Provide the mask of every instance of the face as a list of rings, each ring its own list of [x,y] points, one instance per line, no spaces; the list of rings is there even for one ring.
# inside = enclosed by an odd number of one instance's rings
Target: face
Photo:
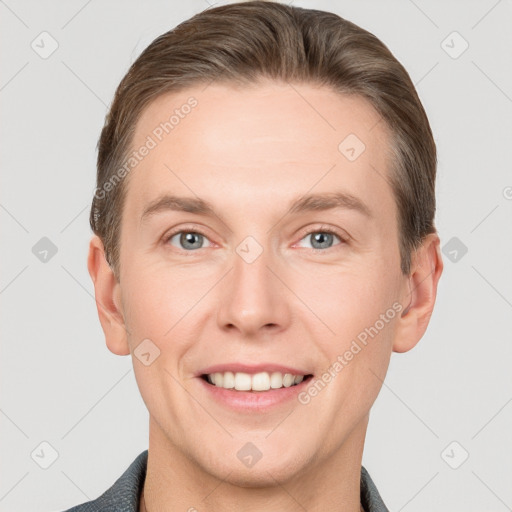
[[[150,434],[152,442],[191,461],[196,469],[221,478],[248,485],[298,476],[332,457],[352,436],[365,431],[369,410],[377,396],[401,328],[401,313],[411,300],[409,278],[401,274],[396,202],[387,180],[389,133],[370,104],[360,97],[341,96],[325,88],[265,82],[245,88],[217,84],[161,96],[145,110],[136,127],[132,148],[151,147],[129,175],[120,239],[120,282],[113,287],[113,297],[125,330],[106,336],[111,351],[132,354],[137,383],[150,414]],[[163,124],[177,108],[172,128]]]

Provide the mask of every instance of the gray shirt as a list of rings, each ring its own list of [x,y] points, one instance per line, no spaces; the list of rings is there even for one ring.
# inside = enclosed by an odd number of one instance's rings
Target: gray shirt
[[[143,487],[146,474],[148,450],[146,450],[138,455],[128,468],[111,487],[96,499],[71,508],[63,512],[139,512],[140,498]],[[361,484],[360,488],[361,504],[366,512],[389,512],[381,498],[377,489],[366,469],[362,465],[361,470]]]

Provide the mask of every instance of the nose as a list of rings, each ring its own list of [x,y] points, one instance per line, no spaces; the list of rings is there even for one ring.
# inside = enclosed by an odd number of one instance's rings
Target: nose
[[[270,250],[264,249],[262,253],[253,261],[242,252],[233,254],[233,267],[226,277],[226,281],[220,298],[217,318],[219,327],[224,330],[237,330],[239,335],[250,337],[265,332],[278,332],[287,328],[290,321],[290,301],[289,292],[283,282],[285,280],[276,259],[271,257]]]

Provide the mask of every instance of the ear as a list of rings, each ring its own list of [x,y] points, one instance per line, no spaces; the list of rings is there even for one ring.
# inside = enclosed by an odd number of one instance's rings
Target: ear
[[[130,350],[127,335],[127,331],[122,308],[120,283],[117,280],[106,259],[103,244],[101,240],[98,236],[94,235],[89,244],[89,251],[87,264],[89,273],[94,284],[97,309],[101,325],[105,335],[106,343],[110,351],[117,355],[126,355],[130,354]]]
[[[443,265],[440,247],[440,241],[436,232],[426,236],[422,244],[413,254],[411,265],[411,272],[404,285],[400,303],[405,306],[401,316],[398,320],[395,339],[393,345],[393,351],[400,353],[408,351],[414,347],[424,335],[432,314],[436,298],[438,282],[443,270]]]

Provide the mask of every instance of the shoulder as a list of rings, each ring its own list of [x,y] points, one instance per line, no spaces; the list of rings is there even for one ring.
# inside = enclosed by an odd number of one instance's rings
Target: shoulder
[[[139,508],[139,500],[142,490],[145,478],[147,465],[148,450],[145,451],[138,455],[128,468],[116,481],[111,487],[95,500],[89,501],[73,507],[63,512],[138,512]]]

